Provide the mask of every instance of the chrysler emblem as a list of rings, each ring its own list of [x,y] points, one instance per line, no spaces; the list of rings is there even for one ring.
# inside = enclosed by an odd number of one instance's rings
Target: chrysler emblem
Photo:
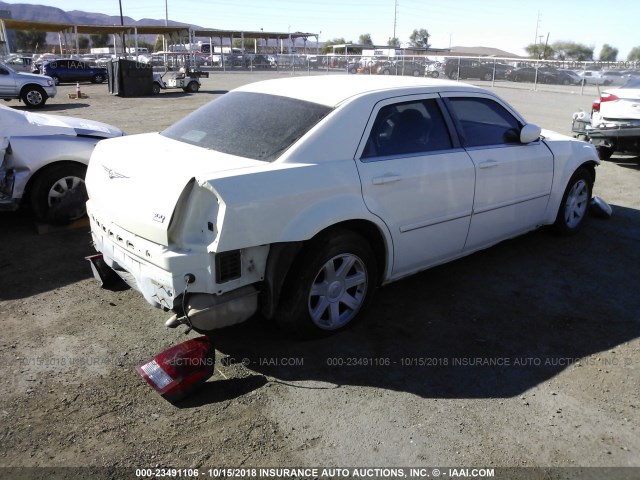
[[[109,179],[122,178],[130,178],[113,170],[103,165],[104,170],[108,173]]]

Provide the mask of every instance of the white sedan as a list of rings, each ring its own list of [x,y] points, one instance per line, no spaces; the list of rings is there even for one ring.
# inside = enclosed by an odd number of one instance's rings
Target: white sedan
[[[91,120],[27,112],[0,105],[0,210],[14,210],[23,205],[29,206],[40,220],[51,223],[67,223],[85,215],[86,192],[84,185],[84,176],[92,151],[100,139],[124,135],[122,131],[113,126]]]
[[[593,146],[530,124],[510,106],[490,91],[457,82],[389,76],[341,76],[287,78],[249,84],[219,97],[162,132],[102,141],[94,151],[87,174],[88,209],[94,243],[107,265],[143,294],[148,303],[176,314],[166,322],[169,327],[184,324],[202,333],[243,321],[257,313],[302,336],[316,336],[342,329],[361,316],[377,287],[428,268],[452,260],[545,225],[552,225],[562,234],[576,233],[584,223],[599,160]]]

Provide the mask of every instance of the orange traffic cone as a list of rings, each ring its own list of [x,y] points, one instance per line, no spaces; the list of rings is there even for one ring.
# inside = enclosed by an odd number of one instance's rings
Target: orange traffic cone
[[[81,94],[79,82],[77,82],[76,89],[76,99],[81,99]]]

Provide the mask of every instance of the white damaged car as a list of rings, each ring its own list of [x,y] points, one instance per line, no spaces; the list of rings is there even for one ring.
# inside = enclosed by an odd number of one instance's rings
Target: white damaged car
[[[202,333],[243,321],[257,313],[302,336],[322,335],[349,326],[367,306],[376,287],[463,256],[547,224],[566,234],[576,233],[585,221],[599,159],[593,146],[530,124],[503,100],[487,90],[457,82],[389,76],[342,76],[287,78],[249,84],[223,95],[161,132],[101,141],[94,151],[87,174],[88,208],[93,239],[106,264],[146,297],[150,304],[174,313],[167,326],[186,325]]]
[[[0,210],[14,210],[23,205],[29,206],[40,220],[54,224],[67,223],[86,215],[86,191],[84,185],[84,175],[93,149],[100,140],[123,135],[122,131],[115,127],[92,120],[28,112],[0,105]]]

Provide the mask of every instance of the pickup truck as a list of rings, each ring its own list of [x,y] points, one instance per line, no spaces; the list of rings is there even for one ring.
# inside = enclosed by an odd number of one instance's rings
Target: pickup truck
[[[47,76],[17,72],[5,64],[0,63],[0,98],[6,101],[13,99],[18,99],[24,102],[27,107],[36,108],[42,108],[48,99],[56,96],[57,90],[53,79]]]

